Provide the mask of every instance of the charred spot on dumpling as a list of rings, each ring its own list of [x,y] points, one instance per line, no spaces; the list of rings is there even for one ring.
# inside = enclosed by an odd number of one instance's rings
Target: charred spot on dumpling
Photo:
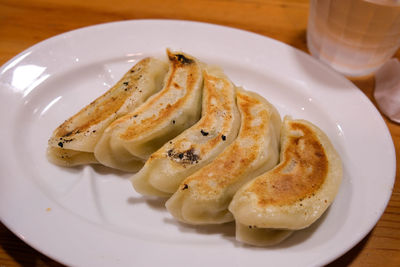
[[[202,131],[200,131],[203,136],[208,136],[209,134],[209,132],[207,132],[202,129],[200,130]]]
[[[194,61],[191,59],[190,59],[182,54],[176,54],[175,57],[176,60],[182,64],[192,64]]]
[[[194,62],[194,60],[180,53],[175,54],[168,52],[168,56],[170,60],[178,64],[185,65],[193,64]]]
[[[66,139],[62,137],[60,137],[59,140],[60,140],[57,145],[61,148],[63,148],[64,144],[67,143],[71,142],[76,138]]]
[[[184,190],[188,189],[188,185],[186,184],[185,183],[182,189],[183,190]]]
[[[179,162],[185,164],[195,164],[199,162],[200,158],[200,156],[195,153],[193,149],[190,149],[182,152],[178,151],[179,152],[172,150],[174,149],[171,149],[167,151],[167,153],[168,157],[177,162]]]

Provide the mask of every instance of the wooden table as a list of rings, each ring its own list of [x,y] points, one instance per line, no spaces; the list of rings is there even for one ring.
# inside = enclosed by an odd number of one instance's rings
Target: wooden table
[[[0,0],[0,66],[19,53],[38,42],[55,35],[85,26],[112,21],[149,18],[180,19],[206,22],[234,27],[258,33],[281,41],[307,52],[305,32],[307,23],[308,9],[308,0],[203,0],[191,1],[169,0],[149,0],[145,1],[131,0],[71,0],[65,1],[43,0]],[[400,126],[384,118],[389,128],[396,148],[397,164],[396,182],[390,202],[385,212],[374,229],[357,245],[345,255],[333,262],[329,266],[400,266],[400,173],[399,169],[400,161]],[[33,249],[20,240],[0,223],[0,267],[23,266],[63,266]],[[374,88],[374,77],[352,80],[375,104],[372,95]],[[400,50],[395,56],[400,59]]]

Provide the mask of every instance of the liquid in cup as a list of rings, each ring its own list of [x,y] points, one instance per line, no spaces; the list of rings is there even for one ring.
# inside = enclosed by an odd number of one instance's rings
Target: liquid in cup
[[[311,54],[329,65],[336,70],[348,76],[361,76],[371,74],[380,67],[395,54],[400,45],[400,0],[311,0],[307,34],[307,43]]]

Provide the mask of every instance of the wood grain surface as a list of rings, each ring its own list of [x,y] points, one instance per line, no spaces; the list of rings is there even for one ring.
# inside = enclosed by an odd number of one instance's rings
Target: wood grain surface
[[[199,0],[195,1],[165,0],[149,0],[145,1],[129,0],[70,0],[66,1],[48,0],[0,0],[0,65],[4,64],[14,56],[36,43],[58,34],[71,30],[90,25],[114,21],[149,18],[176,19],[199,21],[229,26],[251,31],[276,39],[299,49],[307,52],[306,41],[305,37],[309,2],[304,0]],[[393,139],[396,149],[397,164],[396,175],[396,181],[391,199],[383,215],[372,231],[357,246],[328,266],[400,266],[400,173],[399,169],[400,133],[400,125],[393,123],[384,117]],[[0,267],[23,266],[63,266],[27,245],[7,229],[4,225],[0,224]],[[355,85],[370,98],[373,103],[374,77],[367,77],[352,80]],[[395,57],[400,58],[399,50]]]

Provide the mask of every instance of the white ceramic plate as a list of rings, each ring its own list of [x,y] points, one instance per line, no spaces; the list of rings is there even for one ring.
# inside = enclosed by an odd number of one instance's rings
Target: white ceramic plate
[[[391,194],[395,176],[395,156],[393,143],[383,120],[369,100],[347,80],[305,54],[277,41],[248,32],[214,25],[184,21],[140,20],[99,25],[66,33],[37,44],[14,58],[0,69],[0,121],[1,125],[0,206],[1,221],[24,241],[45,254],[67,265],[92,266],[242,266],[309,266],[326,264],[343,254],[363,238],[373,227],[383,212]],[[208,63],[221,65],[235,83],[264,96],[278,108],[282,116],[287,114],[312,121],[326,132],[342,157],[344,165],[344,179],[336,200],[321,219],[309,228],[298,232],[277,247],[259,248],[241,245],[234,240],[234,224],[195,227],[177,223],[167,212],[161,199],[143,198],[134,191],[128,180],[129,175],[96,166],[86,166],[68,169],[55,166],[46,161],[45,152],[48,138],[57,126],[115,83],[125,71],[143,57],[164,54],[167,47],[189,53]]]

